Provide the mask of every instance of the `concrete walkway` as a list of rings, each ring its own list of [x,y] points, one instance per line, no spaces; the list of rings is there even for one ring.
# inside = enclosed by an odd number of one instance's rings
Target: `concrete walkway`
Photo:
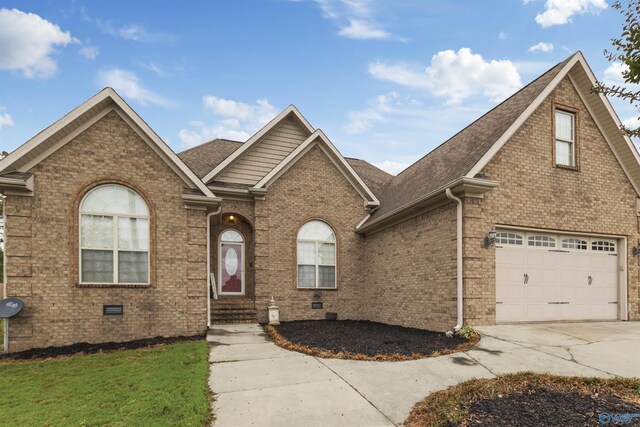
[[[640,351],[640,322],[599,322],[595,323],[577,323],[506,325],[479,328],[484,337],[478,346],[464,353],[405,362],[370,362],[317,358],[282,349],[274,345],[258,325],[220,325],[210,331],[208,338],[212,346],[210,357],[211,367],[210,387],[215,395],[214,409],[216,418],[215,426],[244,426],[249,425],[272,426],[372,426],[399,425],[405,420],[414,404],[433,392],[472,378],[490,378],[500,374],[526,370],[552,374],[606,377],[621,376],[640,376],[640,364],[636,356]]]

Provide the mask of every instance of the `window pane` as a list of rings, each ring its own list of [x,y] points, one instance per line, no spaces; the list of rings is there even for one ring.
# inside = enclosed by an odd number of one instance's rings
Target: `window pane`
[[[221,241],[230,242],[243,242],[243,238],[241,234],[239,232],[230,229],[223,232],[220,238]]]
[[[335,244],[327,243],[322,243],[318,245],[318,264],[325,265],[335,265]]]
[[[331,266],[320,266],[319,270],[318,287],[335,287],[335,267]]]
[[[148,250],[149,246],[149,224],[148,219],[136,218],[118,218],[118,249],[127,249]]]
[[[573,162],[572,143],[563,142],[558,140],[556,143],[556,164],[572,166]]]
[[[113,283],[113,251],[93,250],[89,250],[83,249],[81,252],[81,281],[84,283]]]
[[[108,213],[115,214],[124,214],[148,216],[148,210],[143,198],[132,190],[126,187],[119,185],[110,184],[101,186],[89,192],[83,201],[81,208],[82,212]]]
[[[315,243],[305,242],[298,242],[298,261],[297,259],[298,264],[310,264],[315,265]]]
[[[113,218],[108,216],[81,215],[81,247],[101,249],[109,249],[113,248]]]
[[[300,228],[298,235],[298,240],[334,241],[335,241],[335,236],[332,229],[325,223],[317,220],[313,220],[306,223]]]
[[[148,256],[147,252],[137,252],[119,251],[118,256],[118,279],[120,283],[148,283]]]
[[[556,139],[561,139],[567,141],[573,141],[573,115],[568,113],[561,112],[557,111],[556,114]]]
[[[302,265],[298,265],[298,287],[305,287],[303,288],[311,287],[311,288],[315,287],[315,266]]]

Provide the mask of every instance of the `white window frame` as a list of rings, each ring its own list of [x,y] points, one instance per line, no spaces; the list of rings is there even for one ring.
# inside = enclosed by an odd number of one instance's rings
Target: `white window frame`
[[[298,234],[296,237],[296,284],[298,289],[310,289],[333,290],[337,289],[338,285],[337,280],[337,259],[338,255],[337,246],[337,237],[335,231],[329,224],[321,220],[314,219],[306,222],[298,229]],[[300,264],[298,258],[298,246],[300,242],[307,243],[315,243],[315,250],[314,255],[315,265],[314,263],[315,271],[315,287],[310,287],[300,286],[299,281],[299,266],[309,266],[312,264]],[[312,221],[318,221],[323,223],[332,230],[335,240],[317,240],[303,239],[297,238],[303,226]],[[334,287],[322,287],[318,285],[319,277],[319,266],[334,266]],[[334,245],[334,264],[322,264],[318,261],[319,245],[323,244],[330,244]]]
[[[559,166],[572,167],[576,167],[576,142],[575,144],[576,136],[576,113],[560,109],[555,109],[554,126],[555,148],[555,157],[554,161],[555,165]],[[558,115],[563,115],[571,117],[571,139],[569,140],[563,139],[558,137],[557,130],[557,119]],[[558,161],[558,142],[562,143],[566,143],[570,144],[571,148],[571,160],[570,164],[560,163]]]
[[[528,233],[526,237],[527,237],[527,243],[525,246],[529,248],[548,249],[558,249],[557,241],[557,237],[539,233]],[[532,244],[530,242],[540,242],[540,245]],[[540,237],[540,239],[536,238]]]
[[[512,231],[497,231],[495,244],[498,246],[506,245],[510,246],[525,247],[526,238],[524,234],[517,233]],[[506,241],[502,241],[503,238]]]
[[[561,236],[561,242],[560,247],[564,250],[585,251],[589,250],[590,243],[588,239],[585,240],[584,238],[571,236]]]
[[[225,228],[220,234],[218,241],[218,287],[219,295],[245,295],[246,290],[245,275],[245,266],[246,262],[245,255],[245,236],[238,229],[232,228]],[[224,261],[222,258],[222,247],[223,243],[240,245],[241,249],[241,260],[242,264],[241,269],[241,292],[228,292],[222,291],[222,270]],[[238,233],[241,237],[242,241],[223,240],[224,234],[229,231],[233,231]]]
[[[618,254],[617,247],[617,243],[609,239],[599,238],[592,238],[589,247],[590,251],[598,253],[607,254]],[[594,249],[594,246],[600,247],[604,248],[602,250]],[[611,249],[605,249],[609,247]]]
[[[150,215],[142,215],[118,214],[99,212],[84,212],[82,208],[87,197],[93,192],[105,186],[118,186],[134,192],[144,201],[149,213],[149,206],[141,195],[136,191],[122,184],[113,184],[109,183],[97,186],[86,192],[80,203],[78,211],[78,271],[79,283],[82,285],[107,285],[130,286],[149,286],[151,273],[151,222]],[[113,240],[111,249],[113,253],[113,282],[87,282],[83,280],[82,273],[82,250],[108,251],[110,249],[102,248],[84,247],[82,243],[82,215],[92,216],[107,217],[112,217],[112,224]],[[130,282],[119,282],[118,267],[118,253],[120,250],[118,247],[119,241],[118,237],[119,218],[124,218],[147,219],[149,226],[149,234],[148,239],[149,245],[146,250],[134,249],[121,250],[124,252],[147,252],[147,281],[138,283]]]

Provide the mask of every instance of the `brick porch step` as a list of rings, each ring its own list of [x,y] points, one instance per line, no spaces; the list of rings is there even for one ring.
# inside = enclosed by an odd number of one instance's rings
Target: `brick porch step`
[[[255,303],[253,300],[241,299],[222,299],[218,300],[212,301],[211,310],[211,324],[237,323],[257,323],[257,311],[255,308]]]

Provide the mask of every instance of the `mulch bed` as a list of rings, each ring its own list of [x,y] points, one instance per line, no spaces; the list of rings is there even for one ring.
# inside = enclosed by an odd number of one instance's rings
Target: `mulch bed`
[[[49,359],[74,355],[83,355],[122,350],[137,349],[184,342],[196,341],[204,339],[205,335],[197,335],[193,336],[159,337],[122,342],[111,342],[94,344],[86,343],[81,343],[65,346],[41,348],[36,348],[20,352],[0,355],[0,362]]]
[[[433,394],[415,405],[409,417],[405,422],[406,427],[439,426],[582,426],[623,425],[640,425],[640,379],[606,379],[571,377],[560,377],[530,373],[517,373],[486,380],[472,380]]]
[[[367,321],[341,320],[337,321],[321,320],[284,322],[277,326],[266,326],[265,329],[277,345],[292,350],[320,357],[365,360],[395,361],[416,359],[464,351],[479,342],[479,336],[468,340],[458,336],[448,337],[443,333]]]

